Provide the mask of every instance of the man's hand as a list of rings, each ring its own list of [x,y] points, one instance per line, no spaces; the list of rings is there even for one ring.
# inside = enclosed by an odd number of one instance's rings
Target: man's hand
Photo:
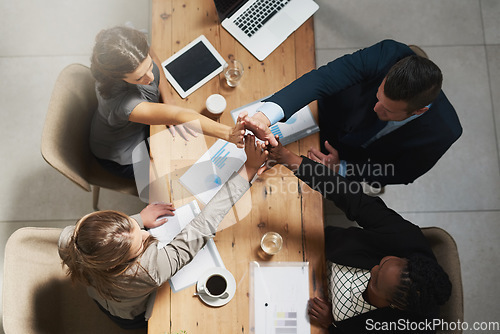
[[[245,128],[249,130],[259,139],[265,142],[267,142],[272,146],[277,146],[278,144],[276,140],[269,127],[270,122],[265,115],[259,112],[252,117],[248,117],[248,116],[244,118],[245,124]]]
[[[332,307],[329,302],[317,297],[313,297],[315,298],[309,300],[308,308],[308,312],[311,319],[317,322],[320,326],[324,328],[328,328],[333,322]]]
[[[322,152],[312,147],[308,152],[308,158],[315,161],[323,164],[333,170],[337,173],[340,167],[340,160],[339,156],[338,151],[329,144],[328,141],[325,141],[325,147],[329,152],[328,156],[322,153]]]
[[[152,228],[163,225],[169,220],[164,216],[174,216],[175,207],[170,203],[154,203],[149,205],[140,212],[144,227],[148,228]],[[157,219],[161,217],[163,219]]]

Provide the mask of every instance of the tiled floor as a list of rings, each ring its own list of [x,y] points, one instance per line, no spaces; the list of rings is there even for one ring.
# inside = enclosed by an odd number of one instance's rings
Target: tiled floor
[[[456,108],[464,129],[464,134],[431,171],[409,186],[389,186],[383,196],[387,204],[420,226],[439,226],[449,231],[456,239],[461,257],[464,284],[466,321],[498,321],[500,290],[498,261],[495,255],[500,252],[500,179],[499,167],[500,125],[500,0],[436,0],[432,1],[388,0],[317,0],[321,9],[315,16],[317,63],[321,65],[332,59],[387,38],[420,45],[441,68],[445,76],[444,90]],[[39,153],[41,132],[53,84],[61,69],[74,61],[88,65],[94,36],[100,29],[131,21],[136,28],[148,28],[150,23],[150,0],[93,0],[77,3],[60,0],[37,1],[0,1],[0,88],[1,96],[0,153],[2,157],[0,187],[0,257],[2,263],[5,242],[11,233],[22,226],[66,226],[91,209],[91,195],[82,191],[46,164]],[[102,190],[101,207],[117,209],[130,213],[137,212],[143,204],[134,198]],[[328,222],[336,224],[345,221],[335,210],[328,210]]]

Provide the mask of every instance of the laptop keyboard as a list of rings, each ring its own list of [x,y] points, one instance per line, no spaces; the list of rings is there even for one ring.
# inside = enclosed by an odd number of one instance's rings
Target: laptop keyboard
[[[291,0],[257,0],[254,4],[242,13],[234,22],[246,35],[250,37],[258,31],[259,29]]]

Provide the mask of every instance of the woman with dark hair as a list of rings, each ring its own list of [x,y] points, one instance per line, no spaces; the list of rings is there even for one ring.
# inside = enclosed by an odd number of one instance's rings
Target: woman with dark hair
[[[78,282],[86,286],[89,294],[107,316],[124,329],[129,329],[146,327],[153,307],[156,290],[180,269],[192,260],[197,253],[216,232],[219,224],[227,213],[251,186],[250,182],[267,158],[267,151],[263,151],[261,146],[255,146],[255,137],[249,136],[245,141],[245,149],[248,159],[238,174],[234,173],[205,207],[170,243],[159,250],[157,246],[158,241],[143,229],[159,226],[166,222],[167,218],[157,219],[164,216],[173,215],[174,207],[170,204],[151,204],[138,214],[130,217],[122,213],[114,211],[102,211],[94,212],[83,217],[73,226],[66,227],[62,232],[59,239],[59,254],[73,281]]]
[[[164,74],[159,67],[161,63],[149,46],[146,37],[142,32],[127,27],[116,27],[99,32],[97,36],[91,59],[91,71],[96,81],[98,108],[91,125],[90,143],[91,151],[105,168],[116,174],[129,178],[133,178],[132,150],[149,136],[149,125],[175,125],[184,138],[201,133],[229,141],[243,148],[244,122],[237,122],[234,128],[221,124],[201,115],[193,110],[177,106],[173,104],[168,83]]]
[[[359,183],[347,180],[324,165],[304,157],[300,157],[287,150],[279,143],[277,147],[270,149],[269,166],[279,163],[293,171],[295,175],[344,211],[348,219],[355,221],[363,228],[354,227],[344,228],[328,226],[325,230],[325,249],[327,261],[328,300],[316,297],[310,300],[309,307],[310,318],[333,333],[366,333],[373,332],[416,333],[414,324],[438,317],[438,306],[443,304],[449,299],[451,292],[451,283],[447,275],[439,264],[419,227],[404,219],[400,215],[388,208],[380,198],[365,195]],[[421,326],[421,333],[434,331]]]

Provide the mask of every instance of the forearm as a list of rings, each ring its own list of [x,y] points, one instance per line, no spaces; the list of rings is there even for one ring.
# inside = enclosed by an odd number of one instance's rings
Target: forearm
[[[212,120],[200,114],[193,110],[187,109],[186,108],[185,112],[181,112],[176,115],[175,124],[182,124],[202,134],[232,142],[231,138],[231,134],[232,128],[226,125]]]
[[[313,189],[319,192],[326,198],[334,202],[346,215],[348,219],[355,221],[361,226],[365,228],[392,228],[397,231],[398,227],[404,219],[392,210],[386,207],[385,203],[378,197],[369,196],[364,194],[360,183],[346,179],[333,171],[324,165],[313,161],[307,158],[303,158],[303,162],[294,174]]]
[[[334,202],[339,208],[345,212],[347,217],[351,220],[357,220],[363,202],[364,196],[361,185],[359,183],[345,179],[323,164],[315,162],[304,156],[301,165],[294,171],[295,175],[313,189],[321,193],[325,198]]]
[[[180,269],[189,262],[206,243],[208,239],[214,236],[219,224],[234,205],[251,186],[246,179],[235,173],[223,186],[205,207],[200,214],[193,219],[171,242],[160,251],[161,257],[162,267],[167,269],[166,276],[173,275]]]
[[[298,169],[301,164],[303,159],[302,157],[295,154],[286,149],[284,149],[284,151],[279,163],[283,165],[293,172],[294,172]]]
[[[142,102],[133,110],[129,118],[130,121],[140,123],[151,125],[175,125],[182,124],[187,126],[197,132],[226,140],[230,139],[231,127],[216,122],[200,114],[193,110],[169,104]]]
[[[268,166],[273,166],[276,164],[281,164],[293,172],[294,172],[298,169],[302,162],[303,158],[299,156],[285,148],[280,145],[277,149],[271,149],[271,153],[268,162],[270,165]]]

